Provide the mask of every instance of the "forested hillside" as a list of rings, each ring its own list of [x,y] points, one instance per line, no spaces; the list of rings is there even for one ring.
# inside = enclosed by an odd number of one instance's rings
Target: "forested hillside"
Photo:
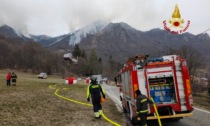
[[[46,72],[49,74],[58,74],[62,76],[63,78],[66,77],[74,75],[77,76],[88,76],[94,74],[99,74],[104,73],[104,75],[111,77],[115,75],[119,68],[116,68],[117,63],[114,62],[111,58],[111,56],[108,62],[109,63],[104,63],[103,59],[99,57],[97,57],[97,55],[94,49],[91,50],[91,55],[87,57],[84,51],[85,50],[80,49],[78,45],[74,46],[73,56],[77,58],[80,61],[76,64],[73,64],[73,63],[67,60],[67,61],[63,59],[63,56],[66,52],[63,50],[57,50],[47,49],[43,47],[38,43],[32,41],[28,42],[22,42],[22,41],[15,38],[5,38],[4,36],[0,36],[0,63],[1,69],[13,69],[32,72],[33,73]]]
[[[6,69],[6,68],[22,70],[27,71],[29,70],[35,73],[42,72],[40,71],[45,71],[50,74],[53,73],[61,71],[61,69],[60,67],[62,63],[62,58],[60,54],[43,48],[42,46],[34,42],[30,42],[24,43],[21,41],[17,39],[10,38],[6,38],[2,36],[0,36],[0,55],[1,53],[0,59],[0,63],[1,69]]]

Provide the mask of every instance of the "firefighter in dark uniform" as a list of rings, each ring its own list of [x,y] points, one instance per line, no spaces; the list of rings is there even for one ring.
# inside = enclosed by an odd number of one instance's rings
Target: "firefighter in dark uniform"
[[[12,80],[12,85],[15,86],[16,86],[16,82],[17,76],[13,71],[11,76]]]
[[[153,104],[153,102],[144,95],[142,94],[140,90],[136,90],[136,92],[135,92],[137,96],[136,103],[137,110],[136,113],[137,114],[137,118],[140,117],[140,126],[147,126],[146,119],[147,121],[147,115],[149,110],[148,109],[148,104]]]
[[[88,103],[90,100],[90,96],[91,94],[91,98],[93,106],[93,110],[95,114],[95,118],[101,118],[102,112],[101,97],[101,93],[103,97],[105,100],[105,93],[102,87],[100,86],[102,85],[97,84],[96,78],[91,78],[91,82],[87,89],[87,99]]]

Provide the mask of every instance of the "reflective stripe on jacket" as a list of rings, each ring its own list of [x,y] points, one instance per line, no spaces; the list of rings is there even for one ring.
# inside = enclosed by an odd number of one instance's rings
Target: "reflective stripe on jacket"
[[[11,78],[15,78],[16,80],[17,76],[17,75],[13,73],[12,72]]]
[[[105,92],[103,88],[102,89],[101,85],[97,84],[90,84],[87,89],[87,98],[91,97],[90,96],[90,94],[92,98],[96,97],[101,96],[101,92],[104,98],[105,96]]]
[[[149,109],[148,111],[148,103],[152,103],[153,102],[146,97],[146,96],[141,94],[141,95],[138,96],[136,100],[137,113],[144,113],[142,114],[148,113]]]

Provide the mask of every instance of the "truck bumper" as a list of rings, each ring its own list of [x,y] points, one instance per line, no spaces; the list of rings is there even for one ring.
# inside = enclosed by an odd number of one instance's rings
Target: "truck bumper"
[[[177,114],[173,115],[159,116],[161,120],[162,119],[175,119],[179,118],[188,117],[194,115],[191,113],[185,113],[183,114]],[[132,118],[132,123],[135,124],[139,124],[140,122],[140,120],[136,118]],[[156,120],[159,119],[155,116],[149,116],[148,115],[147,120]]]
[[[191,113],[185,113],[183,114],[176,114],[172,115],[160,116],[160,119],[166,119],[173,118],[177,118],[188,117],[194,115]],[[149,116],[148,115],[147,120],[154,120],[158,118],[155,116]]]

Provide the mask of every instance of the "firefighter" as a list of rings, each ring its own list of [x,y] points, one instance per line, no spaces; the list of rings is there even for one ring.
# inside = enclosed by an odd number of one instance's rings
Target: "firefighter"
[[[147,115],[149,110],[148,109],[148,104],[153,104],[153,102],[144,95],[142,94],[140,90],[136,90],[136,92],[135,92],[137,96],[136,103],[137,110],[136,112],[137,116],[137,120],[139,116],[140,118],[140,126],[147,126],[146,119],[147,121]]]
[[[90,96],[91,94],[91,98],[93,106],[93,110],[95,114],[95,118],[101,118],[102,112],[101,98],[101,94],[102,94],[104,99],[105,99],[105,93],[102,87],[100,86],[102,85],[97,84],[96,78],[91,78],[91,82],[87,89],[87,99],[88,103],[90,100]]]
[[[12,85],[15,86],[16,86],[16,82],[17,76],[13,71],[11,76],[12,80]]]

